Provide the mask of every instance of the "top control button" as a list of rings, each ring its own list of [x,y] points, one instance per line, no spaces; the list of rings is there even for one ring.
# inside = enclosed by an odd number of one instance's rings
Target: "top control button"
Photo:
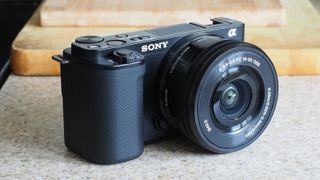
[[[126,34],[119,34],[115,36],[118,38],[124,38],[129,36]]]
[[[134,38],[130,38],[130,40],[135,41],[142,40],[142,38],[140,37],[132,37]]]
[[[135,41],[146,39],[150,38],[150,36],[136,36],[138,37],[134,37],[130,38],[130,40]]]
[[[108,45],[113,46],[117,46],[125,44],[126,42],[122,40],[111,40],[106,42],[107,44]]]
[[[75,41],[79,43],[89,44],[90,43],[96,43],[100,42],[104,40],[104,38],[99,36],[83,36],[76,38],[76,39]]]
[[[133,54],[133,51],[128,49],[120,49],[116,51],[115,50],[115,54],[119,55],[120,56],[129,56]]]
[[[88,45],[87,47],[91,49],[94,48],[100,48],[102,46],[98,45]]]
[[[141,36],[142,39],[146,39],[150,38],[150,36]]]

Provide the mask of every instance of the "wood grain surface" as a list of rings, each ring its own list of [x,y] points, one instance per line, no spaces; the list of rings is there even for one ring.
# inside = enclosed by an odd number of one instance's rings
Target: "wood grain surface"
[[[274,26],[283,25],[285,21],[285,12],[279,0],[267,0],[265,1],[257,0],[195,0],[111,0],[46,0],[43,5],[40,11],[40,21],[42,26],[109,26],[151,26],[168,25],[183,22],[195,21],[194,22],[206,23],[209,18],[222,16],[226,17],[235,18],[239,20],[244,21],[251,26]]]
[[[246,28],[246,41],[256,44],[264,50],[270,56],[274,63],[279,74],[286,75],[303,75],[320,74],[320,17],[309,1],[300,0],[296,1],[288,0],[281,0],[286,12],[286,25],[279,27],[252,27]],[[130,27],[117,28],[115,27],[94,28],[82,27],[40,27],[39,10],[33,16],[18,35],[12,45],[11,58],[11,63],[13,71],[17,74],[24,75],[59,75],[59,64],[51,60],[51,56],[58,53],[61,53],[64,48],[68,47],[73,40],[78,36],[91,34],[94,35],[106,35],[137,30],[142,28]]]

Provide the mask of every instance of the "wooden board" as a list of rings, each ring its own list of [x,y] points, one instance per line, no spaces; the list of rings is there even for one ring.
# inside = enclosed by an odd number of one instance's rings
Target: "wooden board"
[[[320,17],[309,1],[299,0],[295,1],[289,0],[283,0],[282,3],[287,13],[286,25],[281,27],[252,27],[246,28],[246,41],[253,43],[259,46],[270,56],[276,66],[278,73],[283,75],[320,74]],[[59,75],[59,64],[51,60],[51,56],[58,53],[61,53],[64,48],[68,47],[77,36],[90,34],[95,35],[105,35],[136,30],[140,28],[83,28],[85,27],[77,28],[67,27],[63,28],[59,27],[51,28],[39,26],[39,13],[37,11],[18,35],[12,45],[11,58],[11,63],[13,71],[17,74],[24,75]]]
[[[223,16],[233,18],[247,22],[247,25],[254,26],[274,26],[283,25],[285,21],[285,12],[279,0],[268,0],[264,1],[258,0],[200,0],[113,0],[46,0],[43,5],[40,12],[40,21],[42,26],[109,26],[151,26],[168,25],[183,22],[195,21],[194,22],[206,23],[209,18]]]

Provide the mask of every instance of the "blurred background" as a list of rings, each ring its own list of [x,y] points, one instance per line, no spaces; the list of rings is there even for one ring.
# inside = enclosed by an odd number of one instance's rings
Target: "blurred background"
[[[0,0],[0,20],[1,24],[0,33],[0,87],[10,72],[10,62],[13,73],[20,75],[59,75],[59,65],[51,60],[51,56],[60,52],[65,48],[78,36],[90,34],[95,35],[106,35],[137,30],[145,28],[188,22],[209,23],[209,19],[214,17],[223,16],[237,19],[246,23],[246,40],[259,46],[266,51],[274,62],[280,75],[315,75],[320,73],[320,32],[320,19],[319,15],[320,1],[316,0],[301,0],[297,1],[283,0],[269,0],[265,1],[251,0],[208,0],[198,1],[194,0],[158,1],[137,0],[133,1],[91,0],[80,0],[76,1],[68,0]]]
[[[0,40],[1,38],[0,45],[0,88],[8,76],[10,71],[9,64],[9,54],[12,42],[17,34],[27,21],[41,2],[41,0],[0,0],[0,22],[1,26],[0,31]]]

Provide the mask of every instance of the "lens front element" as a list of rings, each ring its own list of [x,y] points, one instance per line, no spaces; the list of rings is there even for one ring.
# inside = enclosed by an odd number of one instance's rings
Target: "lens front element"
[[[221,97],[221,103],[225,110],[226,109],[231,109],[238,100],[238,95],[239,97],[238,90],[237,91],[236,87],[232,86],[228,86],[224,91]]]
[[[225,82],[220,85],[219,86],[216,91],[213,97],[213,102],[214,114],[222,113],[223,116],[231,120],[235,120],[241,116],[247,108],[249,104],[249,102],[251,98],[251,90],[249,86],[245,81],[241,80],[234,80],[230,82]]]

